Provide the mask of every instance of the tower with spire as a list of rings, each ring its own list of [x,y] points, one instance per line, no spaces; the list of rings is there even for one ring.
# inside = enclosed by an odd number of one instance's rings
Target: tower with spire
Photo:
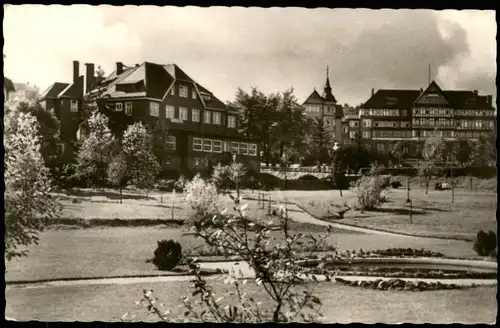
[[[341,127],[343,114],[341,105],[337,105],[337,101],[334,95],[333,95],[329,77],[329,67],[327,64],[326,71],[326,79],[322,94],[321,95],[316,91],[316,87],[303,104],[306,116],[313,118],[321,118],[327,129],[332,134],[332,138],[337,142],[341,143],[342,135]]]

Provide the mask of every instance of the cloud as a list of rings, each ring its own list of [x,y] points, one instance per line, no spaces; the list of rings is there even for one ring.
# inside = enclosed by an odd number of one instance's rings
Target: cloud
[[[49,81],[71,79],[71,61],[77,59],[102,65],[107,72],[112,72],[116,60],[131,65],[145,61],[164,63],[176,63],[191,76],[224,100],[232,99],[238,86],[247,89],[254,85],[266,92],[277,92],[293,86],[299,99],[305,99],[315,86],[320,90],[324,85],[326,64],[330,65],[330,76],[334,93],[339,102],[357,104],[367,99],[372,88],[421,88],[427,83],[428,65],[432,64],[432,78],[447,88],[469,88],[491,93],[496,92],[493,79],[496,74],[496,26],[494,12],[465,12],[418,10],[401,10],[335,9],[210,7],[98,6],[24,6],[11,6],[5,11],[4,30],[8,72],[14,80]]]

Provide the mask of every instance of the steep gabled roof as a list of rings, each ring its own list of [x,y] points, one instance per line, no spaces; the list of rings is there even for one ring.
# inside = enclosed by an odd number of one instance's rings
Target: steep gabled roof
[[[407,90],[387,89],[383,90],[379,90],[360,107],[363,108],[411,108],[414,102],[420,95],[420,90]]]
[[[189,82],[194,82],[194,80],[192,79],[183,71],[175,64],[169,64],[167,65],[163,65],[164,68],[174,79],[181,80]]]
[[[323,102],[324,100],[316,90],[315,88],[313,91],[306,100],[303,104],[314,103]]]
[[[56,82],[50,86],[40,95],[39,99],[42,100],[46,99],[57,98],[58,95],[70,85],[67,83]]]
[[[361,108],[412,108],[416,102],[429,92],[436,93],[441,93],[448,103],[455,108],[468,108],[487,107],[491,107],[488,103],[487,96],[479,96],[476,92],[468,90],[442,90],[434,80],[431,83],[425,91],[414,90],[383,89],[378,91],[361,106]]]
[[[59,93],[57,97],[60,98],[79,98],[83,96],[83,88],[84,78],[83,76],[79,76],[77,81],[67,86],[64,90]]]

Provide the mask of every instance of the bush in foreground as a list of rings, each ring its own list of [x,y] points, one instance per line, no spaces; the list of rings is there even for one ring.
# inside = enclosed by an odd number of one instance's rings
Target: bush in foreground
[[[496,256],[497,240],[496,234],[491,230],[487,233],[481,230],[478,233],[475,241],[473,247],[477,254],[481,256]]]
[[[171,270],[175,268],[179,263],[182,257],[182,250],[181,245],[173,240],[162,240],[157,242],[158,245],[156,250],[154,252],[154,257],[152,261],[157,268],[161,270]]]
[[[313,321],[320,315],[321,300],[309,290],[318,284],[304,284],[305,278],[310,276],[314,281],[316,276],[311,276],[313,268],[301,266],[298,262],[299,258],[295,250],[299,245],[308,245],[313,252],[326,240],[331,228],[325,236],[310,236],[290,231],[286,207],[280,207],[280,226],[281,238],[276,238],[277,243],[271,242],[275,237],[270,234],[274,229],[272,222],[259,227],[246,218],[245,210],[249,204],[241,204],[241,197],[230,195],[234,202],[234,207],[238,215],[226,215],[224,210],[220,211],[215,207],[208,211],[198,213],[214,223],[193,228],[194,235],[203,240],[208,247],[223,250],[231,257],[239,258],[248,263],[255,273],[254,281],[267,294],[270,304],[264,307],[243,291],[247,279],[239,279],[233,273],[226,277],[225,283],[233,287],[237,300],[225,301],[217,295],[200,273],[200,267],[194,259],[188,263],[194,275],[191,296],[182,298],[182,304],[186,309],[184,321],[251,323],[276,322]],[[144,291],[142,303],[146,305],[149,313],[156,315],[160,320],[167,321],[173,320],[158,305],[157,298],[153,297],[152,291]],[[318,267],[324,265],[326,255],[321,257]],[[307,289],[299,292],[303,287]]]

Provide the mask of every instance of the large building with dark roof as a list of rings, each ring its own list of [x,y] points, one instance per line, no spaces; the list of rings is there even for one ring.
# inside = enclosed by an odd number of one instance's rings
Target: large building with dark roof
[[[78,62],[74,62],[73,73],[73,84],[55,83],[42,95],[41,100],[47,109],[52,108],[63,121],[69,123],[66,129],[67,141],[76,140],[81,133],[85,133],[85,127],[79,124],[83,122],[77,113],[83,110],[82,104],[98,109],[109,117],[111,130],[119,136],[128,125],[141,121],[158,133],[165,133],[167,156],[161,162],[163,169],[170,172],[201,171],[226,160],[236,153],[239,161],[246,163],[253,170],[258,170],[260,166],[259,153],[257,144],[245,140],[237,129],[237,113],[231,110],[209,90],[194,80],[175,64],[165,65],[147,62],[129,67],[120,62],[116,63],[116,69],[97,85],[94,64],[86,64],[86,76],[80,76],[78,70]]]
[[[313,119],[320,118],[328,131],[332,134],[332,138],[335,142],[342,143],[342,125],[343,111],[342,106],[337,104],[337,100],[333,94],[329,78],[329,71],[327,66],[325,86],[321,95],[317,92],[315,88],[303,104],[306,116]]]
[[[482,134],[486,134],[494,129],[495,117],[491,95],[481,96],[476,90],[470,91],[442,90],[434,80],[426,89],[414,90],[382,89],[375,92],[372,88],[372,95],[361,107],[360,115],[361,123],[361,136],[366,142],[381,151],[390,151],[397,142],[403,142],[404,153],[409,157],[419,156],[423,142],[437,130],[439,134],[447,140],[452,141],[458,138],[478,139]]]

